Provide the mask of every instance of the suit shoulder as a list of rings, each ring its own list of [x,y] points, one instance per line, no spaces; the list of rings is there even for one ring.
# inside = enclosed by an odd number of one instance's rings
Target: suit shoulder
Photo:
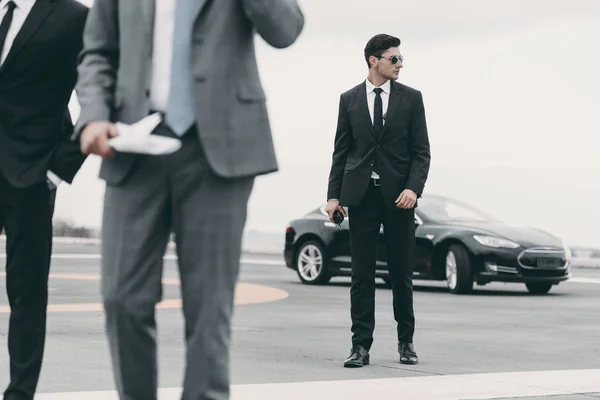
[[[74,30],[77,35],[81,35],[84,29],[88,14],[90,8],[76,0],[59,0],[56,4],[60,4],[62,9],[61,12],[65,22],[69,24]]]
[[[340,95],[345,99],[356,94],[357,91],[364,85],[364,81],[357,85],[347,90]]]
[[[89,12],[89,7],[85,5],[79,1],[75,0],[62,0],[58,3],[60,4],[68,11],[72,13],[74,13],[80,16],[87,16],[88,10]]]
[[[397,85],[403,90],[412,95],[422,95],[421,91],[417,89],[401,83],[397,82],[395,82],[395,85]]]

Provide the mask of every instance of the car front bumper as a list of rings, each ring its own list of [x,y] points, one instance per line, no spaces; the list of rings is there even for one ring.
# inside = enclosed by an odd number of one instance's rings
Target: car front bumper
[[[547,269],[541,268],[525,268],[514,261],[504,260],[504,263],[499,263],[497,257],[492,258],[487,258],[483,260],[483,268],[475,275],[475,281],[479,284],[483,284],[491,282],[510,282],[533,283],[557,283],[568,280],[571,276],[569,263],[563,268],[551,268]]]
[[[557,264],[553,266],[540,265],[536,262],[538,258],[548,258],[547,250],[538,251],[536,247],[513,249],[496,249],[492,250],[479,247],[477,256],[478,262],[478,266],[475,271],[474,280],[479,284],[483,284],[491,282],[510,282],[533,283],[558,283],[567,280],[571,277],[570,268],[570,260],[565,258],[563,253],[556,257],[552,254],[550,256],[555,257]],[[529,260],[523,259],[523,255],[529,252],[533,252],[533,256],[529,255]],[[557,252],[554,248],[550,252]]]
[[[551,283],[556,284],[560,282],[568,280],[571,276],[570,271],[563,275],[553,276],[542,275],[538,276],[531,276],[520,274],[510,274],[490,272],[481,272],[476,276],[475,281],[479,284],[484,284],[492,282],[505,282],[528,283]]]

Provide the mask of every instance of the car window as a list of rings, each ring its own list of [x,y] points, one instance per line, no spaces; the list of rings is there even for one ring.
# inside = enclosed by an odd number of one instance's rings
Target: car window
[[[445,198],[422,198],[419,205],[420,210],[425,216],[428,219],[439,222],[462,221],[473,221],[478,222],[493,221],[497,221],[495,218],[465,203]]]

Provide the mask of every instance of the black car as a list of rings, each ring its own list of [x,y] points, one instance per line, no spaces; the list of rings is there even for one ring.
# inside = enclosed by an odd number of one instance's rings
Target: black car
[[[555,285],[570,278],[571,251],[560,238],[537,229],[516,227],[503,223],[465,203],[446,197],[434,195],[426,195],[421,198],[415,212],[416,236],[415,279],[446,281],[450,292],[460,294],[472,292],[473,284],[484,285],[491,282],[524,282],[530,293],[545,294]],[[334,276],[351,276],[351,255],[349,241],[348,217],[342,222],[341,227],[329,221],[323,205],[298,219],[291,221],[286,230],[284,256],[287,267],[296,270],[301,281],[307,284],[326,284]],[[377,254],[376,275],[389,284],[389,276],[386,264],[386,249],[384,243],[382,226]]]

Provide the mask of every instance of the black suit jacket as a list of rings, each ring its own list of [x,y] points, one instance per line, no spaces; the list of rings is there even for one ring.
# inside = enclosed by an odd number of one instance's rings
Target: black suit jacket
[[[16,38],[5,61],[0,67],[0,171],[13,186],[26,187],[45,180],[48,169],[70,184],[85,159],[79,149],[79,144],[70,140],[73,124],[67,107],[77,78],[77,67],[78,55],[82,48],[82,36],[89,8],[74,0],[37,0]]]
[[[327,199],[338,199],[341,205],[350,207],[358,205],[362,199],[368,186],[374,165],[379,173],[382,192],[386,205],[396,208],[395,201],[404,189],[411,189],[420,197],[424,189],[430,166],[430,149],[423,101],[421,92],[392,80],[385,123],[380,135],[376,136],[367,103],[366,86],[363,82],[340,96],[338,121],[328,188]]]

